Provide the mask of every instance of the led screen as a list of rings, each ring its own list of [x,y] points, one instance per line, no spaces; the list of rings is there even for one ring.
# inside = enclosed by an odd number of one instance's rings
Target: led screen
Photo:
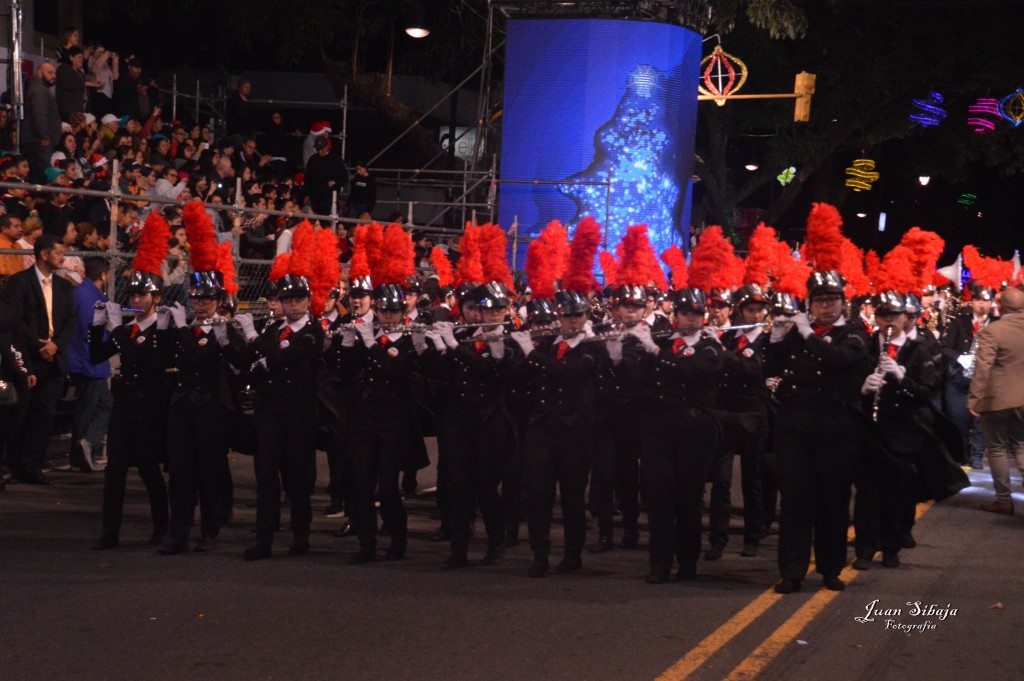
[[[499,219],[508,228],[517,217],[520,234],[535,235],[551,220],[559,219],[571,229],[585,216],[591,215],[604,225],[607,246],[613,249],[629,224],[648,223],[652,242],[659,253],[674,243],[688,245],[690,197],[701,41],[700,35],[679,26],[638,21],[589,20],[518,20],[509,22],[506,56]],[[522,268],[526,246],[520,242],[515,265]]]

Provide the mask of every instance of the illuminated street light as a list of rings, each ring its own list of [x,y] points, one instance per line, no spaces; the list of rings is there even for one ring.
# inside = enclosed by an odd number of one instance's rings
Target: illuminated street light
[[[919,176],[918,178],[918,182],[919,182],[921,186],[926,186],[929,184],[930,180],[930,176]]]

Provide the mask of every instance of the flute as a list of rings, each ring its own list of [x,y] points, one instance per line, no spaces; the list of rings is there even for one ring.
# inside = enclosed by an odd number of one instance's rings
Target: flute
[[[881,369],[881,362],[883,357],[887,356],[891,340],[893,330],[894,326],[888,326],[886,330],[885,340],[879,356],[879,363],[876,372],[882,375],[882,385],[880,385],[874,396],[872,410],[872,418],[874,422],[878,422],[879,411],[882,389],[884,385],[884,373]]]

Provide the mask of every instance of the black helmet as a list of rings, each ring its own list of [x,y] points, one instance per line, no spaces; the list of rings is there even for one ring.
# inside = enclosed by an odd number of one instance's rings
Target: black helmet
[[[131,276],[124,290],[130,294],[142,294],[149,293],[158,294],[161,292],[162,282],[161,277],[147,272],[134,271]]]
[[[674,310],[678,312],[689,312],[703,314],[706,310],[707,302],[705,294],[701,290],[693,288],[685,288],[676,292],[673,302]]]
[[[505,309],[510,303],[510,298],[506,286],[497,281],[493,281],[477,287],[469,295],[470,299],[477,303],[480,308],[491,309]]]
[[[399,284],[385,284],[375,287],[372,292],[372,295],[375,306],[379,311],[404,311],[406,308],[406,297],[404,289]]]
[[[527,319],[530,324],[535,326],[550,324],[556,320],[555,306],[550,299],[532,299],[526,303]]]
[[[622,284],[612,288],[608,296],[610,303],[614,306],[625,304],[631,304],[641,306],[645,306],[647,301],[647,292],[646,288],[640,285],[632,284]]]
[[[223,274],[218,271],[193,272],[189,295],[193,298],[219,298],[224,294],[223,283]]]
[[[308,279],[306,277],[287,274],[277,280],[275,283],[278,298],[282,299],[289,298],[301,298],[311,296]]]
[[[591,307],[589,301],[581,294],[575,291],[563,289],[555,292],[555,300],[559,315],[574,315],[585,314],[590,311]]]
[[[414,274],[414,276],[409,277],[403,285],[403,287],[407,294],[420,294],[422,291],[422,284],[418,278]]]
[[[996,291],[992,288],[984,285],[979,282],[976,282],[971,284],[970,291],[972,300],[976,299],[989,301],[994,300]]]
[[[471,299],[472,292],[481,285],[479,282],[465,282],[457,287],[454,292],[454,294],[459,305]]]
[[[799,302],[791,293],[776,292],[771,295],[770,304],[770,314],[775,315],[792,316],[800,312]]]
[[[881,316],[889,314],[898,314],[907,312],[907,300],[905,295],[896,291],[888,290],[877,294],[872,300],[875,310],[876,316]]]
[[[373,289],[373,285],[370,276],[363,276],[355,279],[350,282],[350,297],[359,297],[371,295]]]
[[[814,272],[808,280],[807,285],[807,298],[809,299],[818,295],[831,294],[837,294],[845,296],[845,287],[847,283],[844,277],[839,272],[832,270],[820,272]]]
[[[922,305],[921,300],[915,293],[909,293],[905,295],[906,301],[905,310],[908,315],[915,316],[919,315],[922,311]]]
[[[732,307],[734,303],[731,293],[728,289],[720,288],[716,288],[711,291],[711,295],[707,298],[709,303],[718,303],[727,306]]]
[[[753,303],[768,304],[768,297],[766,293],[758,283],[749,283],[736,290],[732,297],[736,306],[741,307],[746,304]]]

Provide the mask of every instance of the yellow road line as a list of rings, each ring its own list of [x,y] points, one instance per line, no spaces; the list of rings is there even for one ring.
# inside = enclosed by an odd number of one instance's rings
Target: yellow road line
[[[687,654],[659,676],[656,681],[683,681],[703,665],[715,654],[769,609],[782,600],[783,596],[774,592],[770,587],[694,647]],[[839,592],[822,591],[817,594],[785,623],[746,660],[731,673],[735,675],[750,660],[759,654],[762,661],[752,673],[756,675],[788,642],[779,631],[790,631],[798,617],[801,623],[788,639],[792,640]],[[915,516],[918,520],[935,502],[918,505]],[[850,581],[856,573],[848,567],[842,572],[844,581]],[[747,679],[753,676],[730,676],[729,679]],[[848,540],[853,541],[853,527],[848,530]],[[814,571],[814,562],[809,565],[808,571]],[[778,641],[768,645],[778,635]]]

